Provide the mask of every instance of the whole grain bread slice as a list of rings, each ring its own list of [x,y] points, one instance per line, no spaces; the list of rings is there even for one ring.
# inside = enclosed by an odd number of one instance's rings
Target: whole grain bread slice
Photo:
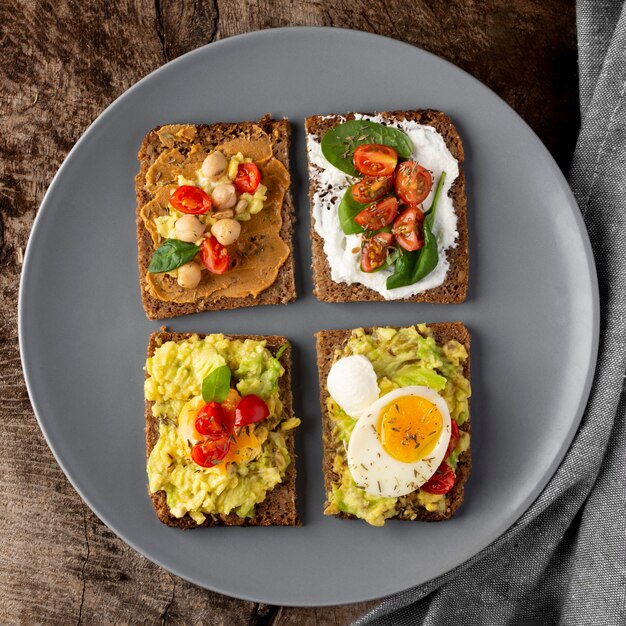
[[[385,112],[377,114],[385,120],[394,121],[408,120],[433,127],[442,135],[446,145],[459,164],[459,174],[449,192],[457,215],[458,238],[456,247],[448,249],[446,254],[450,264],[444,283],[437,287],[420,293],[408,298],[394,301],[445,303],[459,303],[465,300],[468,286],[469,266],[467,216],[467,204],[465,188],[465,177],[463,169],[464,153],[460,137],[454,125],[448,116],[438,110],[421,110]],[[329,263],[323,249],[324,240],[315,230],[314,219],[311,215],[312,265],[314,281],[314,293],[319,300],[327,302],[372,301],[384,301],[383,296],[371,289],[360,284],[337,283],[332,280]],[[336,115],[324,116],[317,115],[306,118],[305,127],[307,135],[316,135],[320,140],[327,131],[342,122],[354,119],[355,113],[349,113],[343,116]],[[317,167],[309,160],[309,195],[311,207],[313,206],[313,197],[318,188],[316,180]]]
[[[343,347],[351,335],[352,330],[323,330],[316,333],[317,361],[320,385],[320,399],[322,418],[323,462],[322,466],[327,502],[332,491],[332,484],[340,479],[333,470],[333,461],[338,443],[333,435],[331,421],[328,414],[327,403],[329,396],[326,384],[328,373],[334,361],[335,350]],[[447,495],[447,504],[445,513],[429,512],[421,506],[411,510],[417,515],[412,519],[426,521],[442,521],[451,518],[464,500],[464,487],[471,469],[471,454],[469,449],[459,456],[456,471],[456,481],[454,487]],[[450,340],[455,340],[464,345],[468,353],[468,357],[463,366],[463,374],[469,381],[470,375],[470,335],[464,324],[460,322],[426,324],[436,342],[441,345]],[[470,433],[471,428],[469,416],[467,421],[460,426],[460,430]],[[349,519],[358,519],[352,515],[341,513],[334,516]],[[400,513],[394,519],[409,519]],[[371,332],[372,328],[365,328],[366,332]]]
[[[157,134],[159,125],[146,135],[138,153],[140,169],[135,179],[135,185],[137,201],[136,218],[138,249],[138,261],[142,302],[148,319],[162,319],[209,310],[220,310],[270,304],[285,304],[296,299],[292,237],[295,215],[290,188],[285,194],[281,211],[282,221],[280,237],[290,247],[290,255],[280,269],[274,283],[257,296],[233,297],[208,296],[189,303],[180,303],[165,301],[156,298],[147,290],[146,275],[153,253],[152,240],[140,215],[141,207],[152,199],[145,187],[146,172],[163,151],[174,147],[185,153],[188,149],[187,143],[174,137],[172,146],[166,148],[161,143]],[[273,144],[273,155],[289,170],[290,125],[286,119],[274,120],[269,115],[255,122],[201,124],[197,126],[197,135],[202,145],[211,149],[224,142],[252,134],[255,126],[259,127],[271,137]]]
[[[296,503],[296,478],[294,430],[289,430],[285,435],[287,448],[292,460],[286,471],[284,480],[267,493],[265,500],[256,506],[254,515],[249,518],[242,518],[234,513],[226,515],[208,515],[204,523],[198,524],[187,514],[181,518],[177,518],[172,515],[167,505],[165,492],[159,491],[150,495],[154,509],[160,521],[169,526],[185,529],[212,526],[269,526],[273,525],[300,526]],[[279,359],[285,371],[279,381],[279,392],[287,417],[293,417],[291,382],[291,349],[286,339],[280,336],[232,335],[224,335],[231,339],[266,341],[266,347],[275,355],[280,346],[288,345]],[[153,402],[145,400],[146,459],[159,439],[159,421],[152,414]],[[179,342],[190,338],[194,333],[179,333],[169,332],[163,329],[150,335],[146,356],[151,357],[160,345],[169,341]],[[197,334],[201,339],[207,335]]]

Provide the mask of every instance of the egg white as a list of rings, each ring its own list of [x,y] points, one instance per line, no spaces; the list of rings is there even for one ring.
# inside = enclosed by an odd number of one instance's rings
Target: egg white
[[[430,479],[443,460],[449,443],[451,431],[451,419],[446,402],[436,391],[424,386],[410,386],[395,390],[378,399],[365,410],[358,420],[351,435],[347,449],[347,458],[349,469],[356,484],[367,492],[378,496],[397,497],[413,492]],[[403,462],[393,458],[384,450],[377,432],[377,427],[381,411],[394,400],[405,396],[415,396],[424,398],[436,405],[443,418],[442,432],[434,448],[427,458],[411,463]]]
[[[379,391],[376,374],[370,361],[364,355],[352,355],[340,359],[334,363],[329,372],[327,379],[327,388],[331,396],[348,415],[356,419],[379,397]]]

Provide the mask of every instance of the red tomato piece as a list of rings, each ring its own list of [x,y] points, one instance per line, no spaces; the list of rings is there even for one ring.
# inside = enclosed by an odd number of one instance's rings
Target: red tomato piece
[[[422,166],[413,161],[404,161],[397,167],[395,178],[395,189],[397,194],[402,201],[407,204],[419,204],[425,200],[429,193],[432,186],[432,174]]]
[[[258,187],[260,183],[261,177],[260,171],[257,165],[253,163],[241,163],[238,167],[237,175],[233,183],[239,193],[253,193]]]
[[[247,425],[261,421],[269,416],[269,410],[264,400],[256,395],[253,394],[243,397],[237,406],[235,414],[235,427],[243,427]]]
[[[379,177],[365,177],[352,186],[351,193],[355,201],[361,204],[368,204],[377,201],[386,195],[391,189],[393,182],[393,176],[383,176]]]
[[[380,144],[361,144],[355,150],[353,160],[354,165],[358,171],[366,176],[374,177],[387,176],[392,175],[396,167],[398,160],[398,155],[395,149],[388,146]]]
[[[394,197],[389,197],[367,207],[360,212],[355,217],[355,222],[365,229],[374,231],[379,230],[392,223],[398,212],[398,200]]]
[[[212,207],[212,198],[201,189],[190,185],[184,185],[177,188],[170,197],[170,203],[176,210],[186,214],[198,215],[207,213]]]
[[[241,400],[241,397],[236,389],[231,388],[221,406],[224,412],[225,425],[229,434],[234,433],[234,427],[236,411],[237,406]]]
[[[225,435],[229,434],[227,426],[225,413],[221,405],[217,402],[209,402],[198,411],[195,421],[195,428],[198,433],[212,439],[217,439]]]
[[[444,461],[429,480],[419,488],[431,494],[447,494],[454,486],[456,477],[454,471],[451,466]]]
[[[392,231],[399,245],[407,251],[413,251],[422,248],[424,244],[423,235],[420,227],[424,219],[424,215],[418,206],[410,206],[399,215],[393,224]]]
[[[387,252],[389,247],[393,241],[392,233],[382,233],[378,233],[372,237],[364,240],[361,252],[361,261],[360,266],[362,271],[367,272],[372,272],[380,268],[387,261]]]
[[[225,458],[230,448],[230,439],[226,435],[217,439],[209,439],[193,446],[191,450],[191,456],[193,461],[198,465],[202,467],[212,467],[216,465]]]
[[[456,420],[451,419],[451,431],[449,443],[443,460],[450,458],[449,457],[455,449],[458,443],[459,439],[459,429]]]
[[[230,260],[230,256],[226,248],[221,244],[217,240],[213,235],[204,239],[199,252],[200,258],[206,269],[215,274],[224,274],[229,268]]]

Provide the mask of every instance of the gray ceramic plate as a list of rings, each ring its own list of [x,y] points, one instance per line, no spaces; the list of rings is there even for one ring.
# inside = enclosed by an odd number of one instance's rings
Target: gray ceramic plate
[[[598,294],[590,246],[575,202],[555,162],[524,122],[494,94],[463,71],[423,51],[392,40],[354,31],[303,28],[265,31],[227,39],[185,55],[143,79],[108,108],[77,143],[50,186],[33,228],[23,271],[20,302],[20,339],[28,389],[42,430],[68,478],[95,513],[128,544],[167,569],[195,583],[234,596],[273,604],[324,605],[376,598],[428,580],[462,563],[498,537],[533,501],[558,466],[577,428],[588,394],[596,356],[598,329]],[[147,320],[140,303],[136,262],[134,176],[137,169],[136,153],[144,133],[159,123],[255,120],[266,112],[289,117],[294,129],[292,164],[298,220],[295,243],[299,300],[290,305],[201,314],[172,320],[167,326],[176,331],[284,334],[293,342],[295,407],[303,422],[298,434],[298,490],[303,528],[222,528],[183,532],[163,526],[154,515],[146,489],[143,408],[143,366],[148,335],[161,324]],[[398,303],[322,304],[312,297],[306,164],[302,118],[315,113],[419,108],[443,109],[454,120],[465,143],[470,235],[471,285],[466,304],[446,306]],[[324,517],[317,373],[313,333],[319,329],[448,320],[463,320],[472,331],[472,405],[474,466],[462,508],[453,520],[436,524],[391,522],[382,528]]]

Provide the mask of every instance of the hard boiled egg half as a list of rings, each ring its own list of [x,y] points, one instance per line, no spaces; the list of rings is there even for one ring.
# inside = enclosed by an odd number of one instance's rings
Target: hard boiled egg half
[[[351,434],[347,448],[347,462],[355,483],[369,493],[387,497],[398,497],[413,492],[430,479],[444,459],[451,434],[451,419],[446,402],[436,391],[424,386],[409,386],[394,390],[371,403],[360,415]],[[341,407],[341,401],[330,394]],[[334,366],[342,362],[342,358]]]

